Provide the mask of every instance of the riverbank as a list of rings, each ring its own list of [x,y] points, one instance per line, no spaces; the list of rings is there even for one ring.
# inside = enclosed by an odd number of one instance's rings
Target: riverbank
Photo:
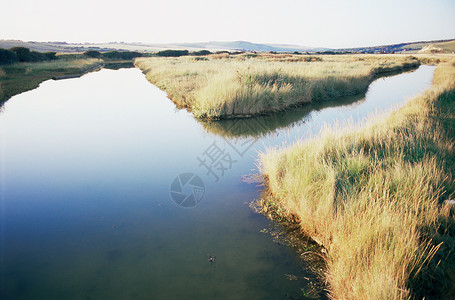
[[[83,58],[82,54],[79,58],[68,55],[68,59],[63,55],[56,60],[41,62],[16,63],[9,65],[4,65],[0,67],[0,106],[10,98],[15,95],[38,87],[41,82],[51,79],[59,79],[77,77],[94,70],[102,66],[103,61],[99,59],[89,58]]]
[[[334,129],[325,130],[320,138],[295,144],[285,149],[271,149],[260,155],[260,168],[266,183],[265,196],[258,201],[263,213],[276,218],[297,218],[303,233],[311,237],[325,248],[326,272],[329,292],[334,299],[363,299],[450,298],[455,297],[454,280],[455,256],[455,210],[446,200],[455,199],[455,184],[453,176],[455,169],[454,149],[455,131],[455,62],[442,63],[437,67],[431,88],[388,117],[369,122],[366,126],[348,132]]]
[[[394,72],[416,67],[421,63],[415,57],[366,55],[335,55],[315,56],[271,53],[230,55],[226,53],[197,57],[163,58],[159,57],[141,58],[135,59],[135,66],[139,68],[150,82],[167,92],[169,98],[180,108],[186,108],[192,111],[195,117],[203,119],[218,119],[248,117],[283,110],[289,107],[339,97],[364,93],[373,79],[387,72]]]

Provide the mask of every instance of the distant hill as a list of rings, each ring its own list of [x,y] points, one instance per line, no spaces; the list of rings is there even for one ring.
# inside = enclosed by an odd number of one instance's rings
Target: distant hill
[[[184,49],[192,51],[207,50],[247,51],[266,52],[272,51],[279,52],[308,52],[325,51],[329,49],[325,48],[316,48],[294,45],[266,44],[258,44],[244,41],[224,42],[218,42],[182,43],[160,44],[134,43],[113,42],[109,43],[77,43],[55,42],[26,42],[18,40],[0,40],[0,48],[8,48],[20,46],[30,48],[31,50],[44,52],[48,51],[65,52],[81,52],[89,50],[106,51],[119,50],[153,52],[168,49],[173,49],[180,50]]]
[[[210,50],[210,49],[225,50],[243,51],[268,52],[272,51],[279,52],[292,52],[296,51],[301,52],[313,52],[330,50],[327,48],[318,48],[295,45],[281,44],[260,44],[243,41],[225,42],[221,42],[211,41],[213,42],[201,43],[187,43],[173,44],[173,45],[184,48],[198,48]]]
[[[343,49],[336,49],[332,51],[345,52],[343,51],[358,53],[400,53],[404,52],[415,53],[420,51],[424,48],[428,48],[430,45],[436,48],[440,48],[446,52],[451,53],[455,51],[455,39],[451,39],[447,40],[438,40],[428,41],[412,42],[396,44],[370,47],[347,48]]]
[[[26,42],[18,40],[0,40],[0,48],[8,49],[19,46],[26,47],[34,51],[45,52],[53,51],[63,53],[68,53],[83,52],[89,50],[96,50],[102,52],[115,50],[122,51],[130,51],[153,52],[170,49],[196,51],[201,50],[220,51],[218,50],[257,52],[308,52],[313,53],[317,52],[336,53],[344,52],[363,53],[398,53],[405,52],[414,53],[432,45],[432,47],[437,48],[450,53],[455,51],[455,38],[448,40],[442,40],[415,42],[369,47],[346,48],[342,49],[334,49],[319,47],[309,47],[296,45],[280,44],[265,44],[253,43],[245,41],[221,42],[217,41],[194,43],[177,43],[163,44],[137,43],[112,42],[108,43],[78,43],[56,42]]]

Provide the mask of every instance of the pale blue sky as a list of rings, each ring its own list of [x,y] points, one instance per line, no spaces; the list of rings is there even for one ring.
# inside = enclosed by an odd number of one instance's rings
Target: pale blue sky
[[[64,1],[58,0],[0,0],[2,9],[0,13],[0,39],[16,39],[40,41],[99,42],[115,41],[164,43],[181,42],[225,41],[243,40],[261,43],[280,43],[339,48],[344,47],[369,46],[414,41],[455,38],[455,0],[416,1],[385,0],[381,1],[357,0],[336,1],[332,0],[304,0],[254,1],[242,0],[220,1],[196,0],[192,1],[140,0],[117,1],[95,0]]]

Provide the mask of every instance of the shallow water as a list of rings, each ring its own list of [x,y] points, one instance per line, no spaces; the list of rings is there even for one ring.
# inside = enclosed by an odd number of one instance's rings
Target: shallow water
[[[317,105],[297,108],[287,112],[245,120],[231,120],[214,123],[198,122],[185,110],[177,110],[166,94],[146,81],[143,74],[137,69],[103,70],[75,79],[45,82],[37,89],[16,96],[9,100],[0,114],[1,240],[0,299],[268,299],[305,298],[301,288],[307,291],[312,274],[291,248],[275,242],[264,230],[274,226],[247,206],[259,193],[260,187],[240,181],[242,175],[254,173],[258,150],[318,134],[322,125],[347,120],[357,122],[378,110],[385,110],[421,92],[431,84],[434,67],[421,66],[417,71],[380,79],[372,83],[365,97],[343,98]],[[291,280],[283,274],[297,275],[299,280]],[[210,256],[216,257],[215,262],[208,261]]]

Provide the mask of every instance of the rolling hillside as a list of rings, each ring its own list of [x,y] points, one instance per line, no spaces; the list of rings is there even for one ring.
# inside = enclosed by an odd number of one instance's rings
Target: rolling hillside
[[[342,52],[365,53],[399,53],[404,52],[415,53],[430,45],[441,49],[446,52],[450,53],[455,52],[455,38],[448,40],[440,40],[404,43],[389,45],[385,45],[370,47],[345,48],[341,49],[334,49],[319,47],[310,47],[297,45],[277,44],[262,44],[243,41],[223,42],[215,41],[195,43],[176,43],[164,44],[138,43],[111,42],[109,43],[78,43],[56,42],[36,42],[32,41],[26,42],[18,40],[0,40],[0,48],[8,49],[19,46],[26,47],[34,51],[46,52],[51,51],[67,53],[72,53],[83,52],[89,50],[95,50],[103,52],[115,50],[122,51],[130,51],[153,52],[167,49],[186,50],[193,51],[204,50],[217,51],[221,50],[234,51],[259,52],[308,52],[312,53],[317,52],[333,52],[337,53]]]

